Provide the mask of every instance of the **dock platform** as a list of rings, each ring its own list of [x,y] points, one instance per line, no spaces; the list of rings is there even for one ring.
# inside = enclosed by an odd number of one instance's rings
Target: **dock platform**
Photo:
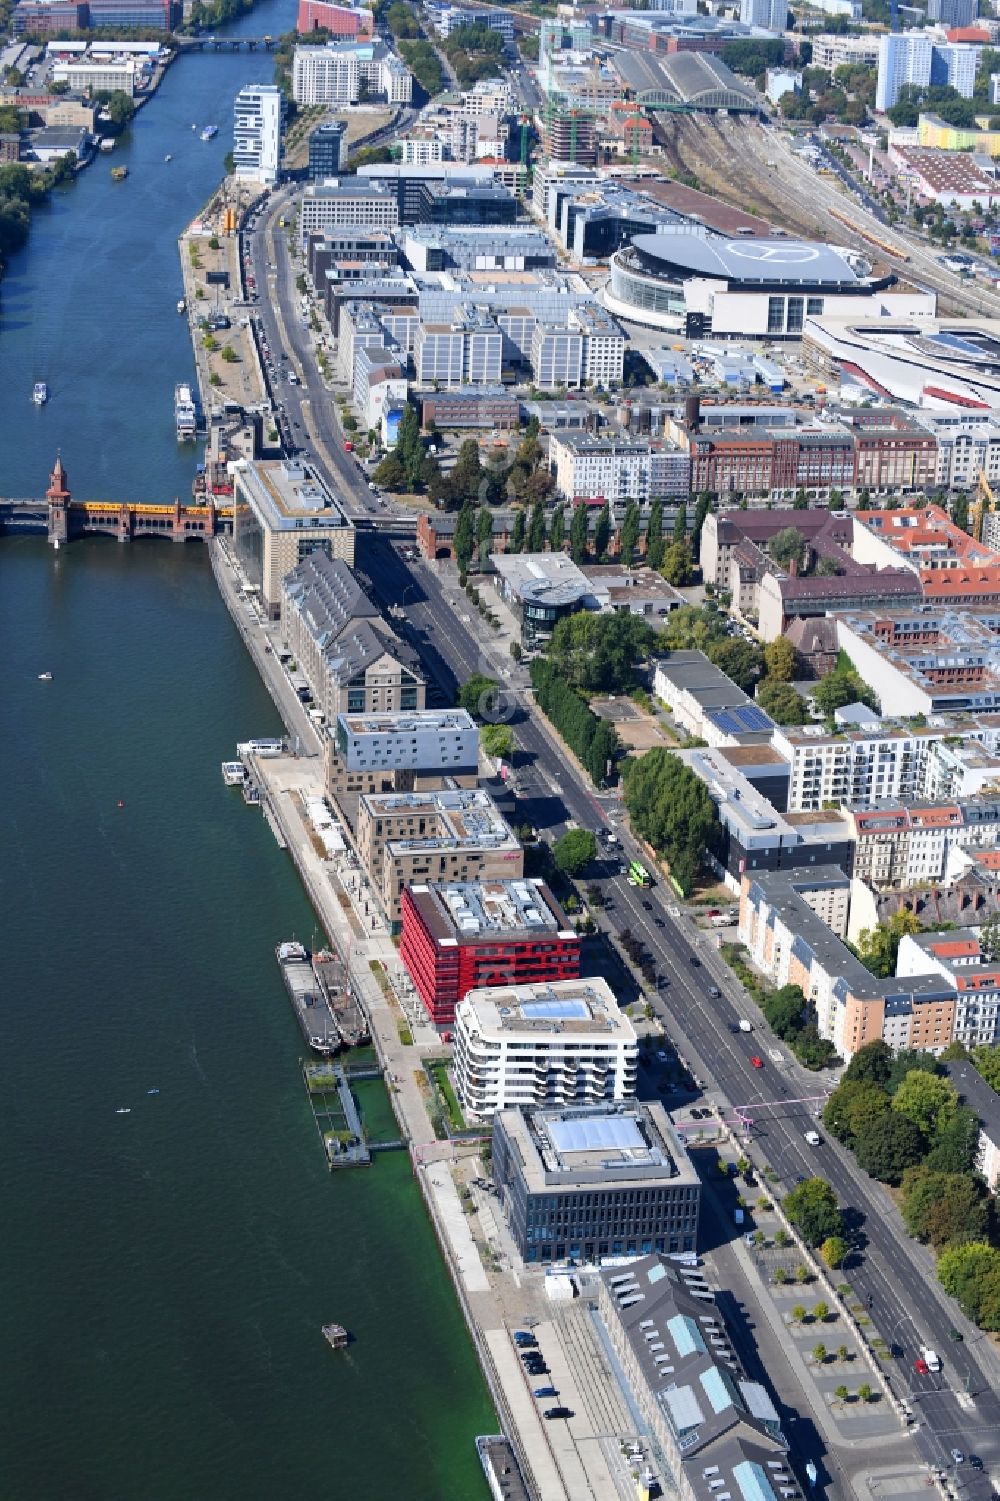
[[[370,1165],[372,1157],[359,1112],[344,1070],[339,1064],[308,1062],[303,1064],[303,1075],[312,1112],[330,1169],[349,1166]]]

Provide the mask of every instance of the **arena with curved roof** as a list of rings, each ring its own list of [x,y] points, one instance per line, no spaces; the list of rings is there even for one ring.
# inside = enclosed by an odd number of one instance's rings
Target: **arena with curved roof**
[[[853,316],[856,308],[865,316],[933,315],[934,294],[911,290],[895,291],[894,273],[876,274],[859,254],[828,244],[781,237],[726,237],[696,226],[662,226],[656,233],[639,235],[609,259],[610,276],[602,298],[609,309],[625,320],[685,333],[690,337],[762,337],[776,339],[800,339],[806,319],[836,310],[838,316]]]
[[[624,51],[614,56],[613,63],[626,97],[650,108],[763,113],[765,102],[752,85],[738,78],[724,62],[708,52],[684,51],[662,56],[636,51]]]

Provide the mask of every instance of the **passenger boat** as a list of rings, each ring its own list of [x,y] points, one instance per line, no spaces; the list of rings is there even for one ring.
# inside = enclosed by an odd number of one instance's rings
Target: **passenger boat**
[[[241,761],[228,761],[222,763],[222,775],[226,786],[242,786],[247,776],[246,768]]]
[[[48,392],[47,385],[43,380],[34,384],[32,398],[34,403],[40,406],[46,403],[48,398]]]
[[[218,133],[218,127],[215,125],[206,125],[200,134],[203,141],[211,141]]]
[[[175,402],[174,406],[177,440],[182,442],[195,439],[197,429],[197,414],[191,388],[187,383],[178,383],[175,387]]]
[[[179,315],[186,313],[186,301],[183,299],[179,299],[176,305],[176,310]]]
[[[322,1326],[322,1332],[329,1345],[334,1349],[346,1348],[350,1341],[350,1337],[345,1327],[335,1323]]]

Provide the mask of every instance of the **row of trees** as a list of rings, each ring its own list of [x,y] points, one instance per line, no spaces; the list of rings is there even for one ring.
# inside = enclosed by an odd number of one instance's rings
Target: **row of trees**
[[[705,785],[679,757],[662,747],[657,747],[625,765],[624,798],[633,829],[669,863],[671,877],[685,893],[691,890],[709,855],[718,853],[721,831],[714,804]]]
[[[612,725],[597,716],[577,691],[568,684],[556,665],[545,658],[537,658],[531,664],[530,673],[537,703],[561,736],[587,770],[594,784],[599,786],[612,771],[622,754],[622,745]]]
[[[933,1055],[915,1051],[895,1055],[880,1039],[858,1050],[824,1110],[824,1123],[832,1135],[852,1149],[861,1168],[880,1181],[901,1186],[900,1209],[908,1232],[938,1252],[938,1280],[959,1302],[964,1312],[984,1329],[1000,1331],[1000,1262],[994,1207],[983,1179],[975,1170],[980,1121],[974,1111],[962,1105],[957,1091]],[[959,1044],[945,1053],[965,1055]]]
[[[601,614],[581,610],[557,622],[547,649],[548,660],[570,686],[588,695],[599,693],[623,693],[633,686],[636,663],[646,658],[658,635],[644,619],[629,613]]]
[[[786,985],[762,997],[760,1003],[763,1014],[776,1035],[790,1047],[800,1061],[808,1068],[819,1069],[831,1063],[837,1057],[834,1045],[819,1033],[815,1008],[807,999],[799,986]]]

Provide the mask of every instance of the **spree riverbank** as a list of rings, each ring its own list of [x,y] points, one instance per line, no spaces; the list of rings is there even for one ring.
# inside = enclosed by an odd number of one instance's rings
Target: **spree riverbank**
[[[85,541],[55,556],[42,540],[6,538],[0,547],[0,692],[8,711],[0,758],[5,859],[0,880],[7,943],[0,947],[0,1010],[5,1058],[5,1224],[0,1269],[8,1294],[1,1307],[0,1434],[5,1493],[44,1501],[73,1497],[339,1498],[479,1501],[486,1494],[471,1438],[496,1423],[406,1157],[390,1153],[368,1170],[329,1178],[298,1078],[299,1039],[272,955],[278,937],[311,937],[315,919],[292,869],[263,822],[222,786],[217,767],[245,735],[275,733],[280,723],[218,598],[203,549]],[[232,97],[240,82],[271,73],[268,57],[199,54],[179,60],[119,151],[131,178],[118,189],[99,173],[42,213],[5,286],[0,335],[9,405],[0,432],[0,491],[38,494],[60,444],[77,495],[159,499],[189,492],[193,459],[173,438],[172,385],[192,371],[185,321],[176,317],[176,235],[220,178]],[[289,26],[289,0],[257,7],[245,24],[277,32]],[[318,1330],[334,1319],[357,1335],[348,1352],[331,1353]],[[49,379],[53,400],[38,413],[29,402],[32,379]],[[190,125],[216,121],[221,138],[202,144]]]

